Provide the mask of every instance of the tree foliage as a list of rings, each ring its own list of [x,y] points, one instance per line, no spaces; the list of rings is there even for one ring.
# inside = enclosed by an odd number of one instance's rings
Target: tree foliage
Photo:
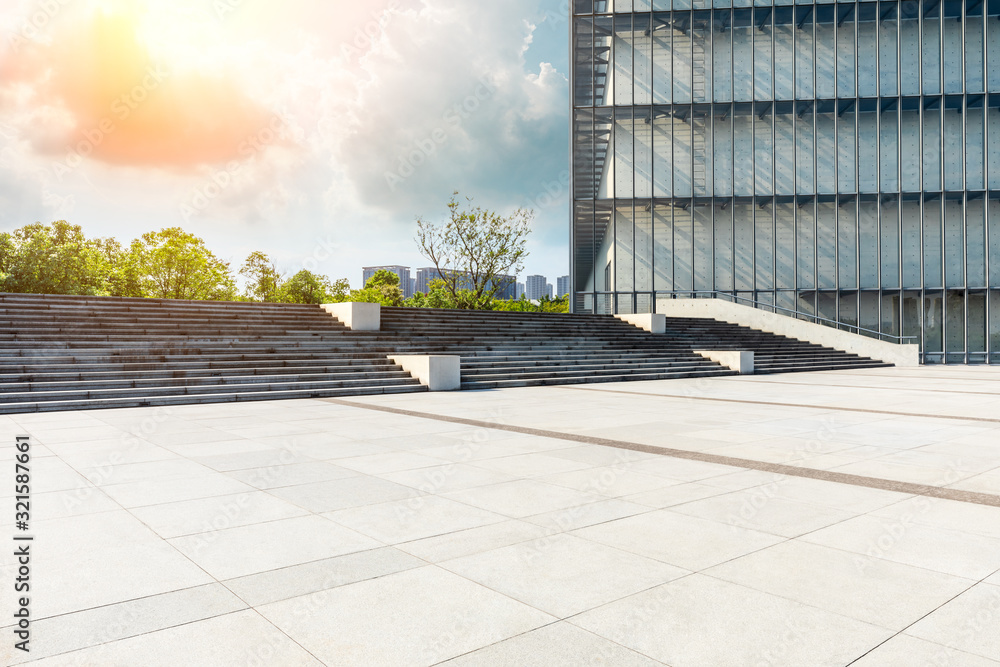
[[[176,227],[144,234],[126,247],[114,239],[86,238],[81,227],[58,220],[50,224],[34,223],[11,232],[0,232],[0,291],[28,293],[220,300],[244,300],[268,302],[321,303],[346,300],[351,290],[347,279],[332,281],[326,276],[303,270],[286,280],[268,255],[260,251],[251,252],[237,272],[246,282],[243,295],[239,293],[230,265],[213,254],[203,240]]]
[[[208,249],[203,240],[177,227],[146,233],[132,243],[131,250],[139,272],[141,289],[144,296],[169,299],[232,300],[237,298],[236,285],[228,263],[219,259]]]
[[[525,246],[534,214],[531,210],[519,209],[506,216],[472,205],[472,200],[467,198],[465,208],[459,203],[457,190],[448,204],[449,219],[439,226],[418,218],[416,242],[422,255],[432,262],[452,301],[458,308],[488,309],[499,291],[503,289],[505,276],[519,274],[523,269],[523,263],[528,254]]]
[[[280,296],[279,290],[282,285],[282,277],[271,257],[260,251],[254,251],[246,258],[238,273],[247,280],[244,296],[247,300],[259,302],[277,302]]]
[[[48,225],[37,223],[27,225],[10,233],[0,234],[0,291],[45,294],[99,295],[108,294],[106,283],[117,246],[116,242],[100,239],[87,240],[81,227],[64,221],[57,221]]]
[[[404,302],[404,295],[399,286],[400,281],[398,275],[391,271],[384,269],[380,269],[370,278],[362,289],[353,291],[344,299],[355,302],[378,303],[384,306],[401,306]]]

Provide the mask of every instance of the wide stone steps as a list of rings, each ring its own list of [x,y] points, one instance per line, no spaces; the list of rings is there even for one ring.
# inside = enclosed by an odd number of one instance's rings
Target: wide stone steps
[[[33,400],[27,402],[0,404],[0,414],[9,414],[73,410],[181,405],[194,403],[203,404],[268,400],[323,398],[332,398],[382,394],[393,394],[426,391],[426,387],[418,384],[373,386],[304,390],[284,390],[250,391],[229,390],[213,394],[184,395],[171,395],[149,394],[143,396],[119,397],[109,399]]]
[[[681,318],[669,319],[670,334],[654,336],[610,316],[384,308],[381,332],[352,332],[318,306],[0,294],[0,413],[296,398],[314,398],[421,391],[426,389],[386,357],[391,354],[448,354],[462,357],[462,388],[472,389],[733,375],[732,371],[694,353],[693,349],[753,349],[760,373],[868,367],[882,364],[800,341],[719,322]]]
[[[734,371],[719,367],[709,370],[704,369],[688,372],[659,372],[625,373],[598,375],[588,373],[570,374],[537,378],[523,377],[510,377],[489,381],[463,381],[461,387],[465,390],[505,388],[570,384],[577,384],[650,380],[662,380],[737,375]]]

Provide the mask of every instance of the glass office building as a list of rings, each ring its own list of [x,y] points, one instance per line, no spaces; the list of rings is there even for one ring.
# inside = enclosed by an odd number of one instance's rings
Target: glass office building
[[[1000,363],[1000,0],[936,0],[789,4],[743,0],[574,0],[572,4],[572,302],[576,312],[652,312],[660,300],[680,296],[733,296],[896,336],[918,336],[925,363]]]

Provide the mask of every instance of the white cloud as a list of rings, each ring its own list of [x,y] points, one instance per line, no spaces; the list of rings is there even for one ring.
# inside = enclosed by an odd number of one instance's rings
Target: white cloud
[[[477,198],[477,203],[504,211],[529,204],[539,208],[529,272],[555,273],[565,266],[567,192],[548,197],[567,168],[567,80],[557,65],[527,61],[535,53],[540,10],[556,0],[509,0],[499,4],[466,0],[388,0],[352,10],[356,25],[327,27],[340,16],[339,9],[291,0],[285,9],[248,3],[232,24],[249,33],[241,55],[240,89],[259,107],[281,115],[289,124],[284,137],[244,158],[222,188],[212,189],[213,179],[231,165],[222,163],[185,170],[151,166],[85,165],[58,181],[47,175],[55,149],[27,130],[57,124],[58,118],[11,116],[34,108],[29,100],[8,98],[0,120],[17,128],[17,137],[0,140],[0,150],[8,149],[0,174],[0,222],[7,228],[69,214],[91,234],[114,235],[126,241],[142,231],[179,224],[204,237],[220,256],[241,257],[254,248],[272,252],[290,271],[321,249],[318,270],[355,279],[362,263],[399,262],[422,265],[412,241],[414,216],[442,217],[452,189]],[[207,186],[212,194],[185,220],[182,207]],[[258,32],[251,32],[256,9],[274,13]],[[375,39],[358,37],[365,28]],[[334,14],[319,20],[316,11]],[[393,6],[383,18],[379,8]]]
[[[481,195],[495,205],[520,204],[533,194],[524,185],[540,180],[565,161],[565,118],[567,79],[546,62],[536,71],[528,71],[523,57],[535,27],[523,19],[537,4],[523,1],[498,4],[469,3],[458,0],[425,0],[421,8],[399,11],[388,26],[383,39],[362,59],[352,87],[354,95],[348,105],[346,135],[335,150],[360,201],[408,216],[437,210],[453,188]]]

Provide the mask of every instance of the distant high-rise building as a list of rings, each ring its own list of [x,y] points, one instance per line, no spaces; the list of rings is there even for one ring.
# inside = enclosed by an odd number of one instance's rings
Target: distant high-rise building
[[[547,295],[548,291],[546,287],[548,284],[546,277],[541,275],[533,275],[526,278],[526,298],[530,300],[537,300],[541,299],[543,295]]]
[[[550,283],[546,283],[545,290],[546,288],[546,293],[548,297],[550,300],[553,298],[554,288],[552,284]]]
[[[570,286],[569,275],[557,277],[557,284],[556,297],[562,297],[570,293]]]
[[[495,295],[495,298],[508,300],[518,298],[518,284],[516,281],[516,276],[505,275],[500,278],[501,286]]]
[[[412,296],[416,291],[415,287],[416,283],[416,279],[412,277],[411,276],[409,283],[409,297],[406,298],[412,297]]]
[[[387,265],[385,266],[363,267],[363,282],[362,287],[367,284],[368,280],[375,275],[378,270],[387,270],[396,274],[399,278],[399,288],[403,291],[405,299],[411,297],[413,293],[411,287],[410,268],[398,265]]]
[[[517,286],[516,298],[519,299],[525,295],[525,284],[518,282],[516,288]]]
[[[439,278],[437,271],[434,267],[425,267],[416,270],[416,274],[414,288],[414,293],[419,292],[425,294],[429,293],[429,283],[433,280]]]
[[[414,281],[414,292],[428,293],[430,281],[444,277],[448,278],[458,276],[458,289],[474,289],[474,282],[470,274],[464,271],[457,271],[444,269],[440,271],[433,267],[424,267],[416,270],[416,277]],[[516,276],[505,275],[500,278],[502,282],[501,287],[495,295],[497,299],[516,299]]]

